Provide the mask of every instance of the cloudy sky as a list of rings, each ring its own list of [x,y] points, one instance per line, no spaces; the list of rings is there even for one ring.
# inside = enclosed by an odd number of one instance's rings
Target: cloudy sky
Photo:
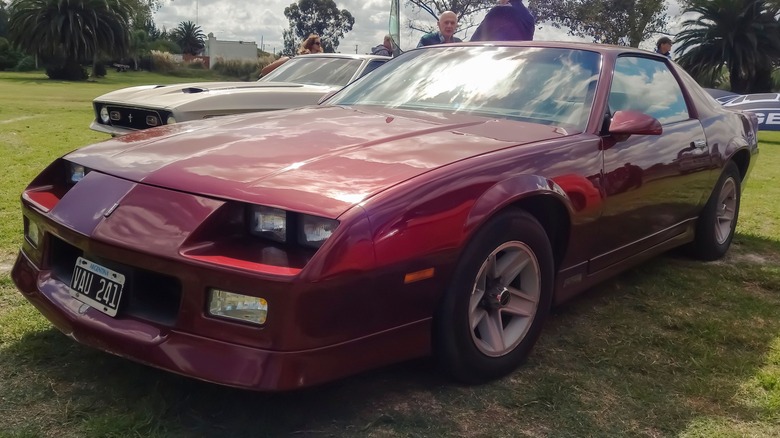
[[[279,51],[282,47],[282,31],[290,26],[283,13],[285,7],[289,6],[295,0],[262,0],[252,4],[245,0],[171,0],[155,14],[155,22],[158,28],[174,29],[182,21],[195,21],[206,34],[213,33],[218,40],[255,41],[259,48],[263,48],[267,51]],[[383,37],[388,31],[388,25],[390,4],[390,0],[335,0],[339,9],[347,9],[355,18],[354,28],[341,41],[337,51],[355,53],[368,53],[373,46],[381,44]],[[415,14],[411,9],[403,6],[405,2],[401,0],[401,48],[405,50],[415,47],[422,33],[404,28],[409,19],[428,21],[433,25],[435,20],[429,19],[426,13]],[[576,40],[564,31],[547,26],[543,26],[535,32],[535,40]],[[670,22],[678,24],[680,9],[673,0],[669,5],[667,12],[670,16]],[[653,42],[645,42],[641,47],[650,49],[654,47]],[[463,32],[456,35],[464,38]],[[674,24],[670,30],[675,31]]]

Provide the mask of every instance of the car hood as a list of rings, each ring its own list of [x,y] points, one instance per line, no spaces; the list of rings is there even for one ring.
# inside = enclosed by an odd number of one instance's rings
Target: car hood
[[[167,85],[147,85],[126,88],[107,93],[96,98],[95,102],[106,103],[113,103],[125,106],[151,107],[162,109],[172,109],[191,102],[219,96],[227,97],[249,93],[279,94],[308,93],[323,95],[332,90],[341,87],[322,86],[281,82],[201,82]],[[262,104],[261,100],[255,104]]]
[[[161,127],[119,137],[77,150],[64,158],[95,170],[133,181],[209,196],[283,208],[300,212],[335,218],[352,206],[394,185],[448,164],[508,147],[571,135],[563,129],[544,125],[479,117],[403,111],[376,111],[328,106],[316,106],[289,110],[233,116]]]

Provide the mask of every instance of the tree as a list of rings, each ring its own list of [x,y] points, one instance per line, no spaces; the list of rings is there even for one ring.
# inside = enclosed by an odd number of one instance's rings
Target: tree
[[[143,28],[147,22],[152,21],[153,13],[159,9],[165,0],[125,0],[126,2],[133,12],[131,18],[132,23],[134,28]]]
[[[434,21],[422,24],[414,20],[409,20],[408,24],[408,28],[426,32],[437,30],[436,22],[441,14],[446,11],[452,11],[458,16],[459,31],[466,31],[471,28],[479,25],[479,23],[474,21],[474,15],[489,9],[497,4],[496,0],[407,0],[406,4],[411,5],[413,10],[424,11],[432,17]]]
[[[771,74],[774,66],[780,59],[780,24],[777,19],[780,8],[777,3],[763,0],[700,0],[695,2],[685,11],[699,14],[697,18],[685,20],[683,24],[683,31],[677,34],[675,52],[679,54],[677,62],[693,75],[711,83],[717,77],[724,66],[728,69],[732,92],[743,93],[768,92],[771,88]]]
[[[284,44],[283,54],[294,55],[299,43],[313,33],[318,34],[321,38],[324,52],[334,53],[339,45],[340,40],[347,32],[351,31],[355,21],[351,13],[347,9],[339,10],[334,0],[299,0],[298,3],[293,3],[284,9],[284,15],[289,20],[290,28],[283,32]]]
[[[197,55],[205,48],[205,35],[199,26],[191,21],[181,22],[171,33],[172,40],[178,44],[184,54]]]
[[[6,8],[6,4],[4,0],[0,0],[0,37],[6,37],[8,33],[8,12]]]
[[[10,6],[9,39],[15,44],[31,53],[39,54],[60,60],[60,65],[70,72],[79,67],[80,61],[93,58],[93,74],[96,73],[97,59],[101,52],[117,55],[124,54],[129,46],[129,18],[132,12],[123,0],[14,0]]]
[[[529,9],[537,16],[537,22],[546,22],[557,28],[568,27],[571,35],[589,38],[598,43],[625,45],[636,47],[643,41],[655,34],[665,32],[667,21],[665,0],[530,0]]]

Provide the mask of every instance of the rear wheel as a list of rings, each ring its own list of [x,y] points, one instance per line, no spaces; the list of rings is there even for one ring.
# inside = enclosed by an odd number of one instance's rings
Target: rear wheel
[[[512,210],[500,214],[491,220],[474,236],[461,257],[451,285],[443,301],[436,319],[437,356],[442,364],[456,379],[469,383],[478,383],[499,377],[512,371],[525,360],[538,337],[552,301],[553,261],[551,246],[544,229],[534,217],[524,211]]]
[[[697,222],[695,239],[692,245],[695,256],[703,260],[715,260],[723,257],[729,248],[734,235],[738,217],[741,195],[741,182],[739,170],[734,162],[729,162],[725,168],[714,189]]]

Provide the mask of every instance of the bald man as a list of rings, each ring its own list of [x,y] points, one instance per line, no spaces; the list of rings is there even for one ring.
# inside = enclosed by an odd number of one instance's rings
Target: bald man
[[[458,42],[463,40],[453,36],[458,27],[457,16],[453,11],[445,11],[440,16],[438,22],[439,31],[426,34],[421,38],[417,46],[420,47],[438,44]]]

